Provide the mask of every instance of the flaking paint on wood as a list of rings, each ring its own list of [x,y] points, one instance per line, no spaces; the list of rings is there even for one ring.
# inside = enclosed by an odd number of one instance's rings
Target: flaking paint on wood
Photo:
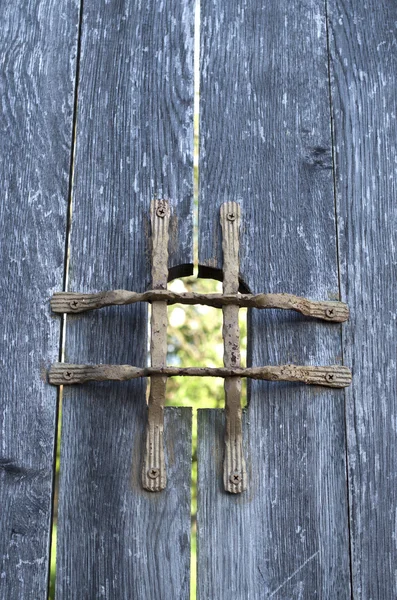
[[[199,255],[202,275],[210,273],[209,266],[221,270],[222,260],[218,213],[220,204],[229,199],[242,203],[241,253],[241,280],[253,292],[284,292],[301,294],[314,299],[334,299],[339,297],[336,243],[325,4],[316,1],[252,3],[202,0],[201,9],[201,37]],[[250,470],[248,490],[236,500],[221,492],[218,478],[209,477],[222,459],[223,448],[214,442],[223,430],[218,415],[202,413],[199,439],[198,566],[198,600],[233,598],[237,600],[319,598],[350,599],[348,521],[345,462],[344,401],[343,392],[307,389],[298,384],[252,382],[244,433]],[[333,364],[341,361],[340,325],[311,322],[298,314],[253,310],[249,315],[249,359],[253,365],[286,363]]]
[[[394,600],[397,596],[397,446],[396,305],[397,261],[397,121],[396,72],[397,50],[397,3],[384,1],[330,0],[328,4],[332,77],[332,96],[340,249],[342,294],[352,307],[351,321],[343,328],[343,347],[345,362],[353,367],[353,384],[346,394],[353,597],[358,600]]]
[[[77,0],[22,0],[0,3],[0,136],[1,140],[0,163],[1,196],[0,207],[1,250],[0,255],[0,315],[2,331],[0,340],[0,597],[9,600],[44,600],[47,596],[51,523],[54,458],[54,439],[56,428],[57,392],[46,383],[46,367],[59,357],[60,320],[51,316],[48,299],[51,294],[62,289],[72,130],[75,71],[79,8]]]
[[[121,287],[142,292],[151,285],[150,222],[150,203],[155,198],[166,198],[171,204],[174,238],[169,247],[171,267],[192,263],[192,223],[193,67],[193,0],[100,2],[85,0],[83,13],[70,258],[70,290],[92,292]],[[147,412],[144,380],[120,384],[114,382],[89,384],[65,392],[63,408],[57,587],[57,600],[105,598],[163,599],[176,598],[185,600],[189,597],[190,529],[190,473],[191,457],[190,410],[166,411],[165,435],[168,484],[164,492],[154,495],[141,489],[141,473]],[[77,363],[92,362],[145,365],[147,353],[147,308],[141,304],[127,307],[110,307],[102,311],[67,317],[66,359]]]

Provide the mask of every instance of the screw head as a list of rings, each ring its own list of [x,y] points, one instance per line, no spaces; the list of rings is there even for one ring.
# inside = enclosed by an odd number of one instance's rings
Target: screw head
[[[327,373],[325,377],[326,381],[329,382],[334,382],[335,378],[334,374],[332,373]]]
[[[231,223],[232,222],[236,220],[236,214],[233,212],[227,214],[227,221],[228,219]]]
[[[239,471],[236,471],[232,472],[229,478],[229,479],[232,484],[237,485],[242,482],[242,476],[240,472]]]
[[[147,474],[150,479],[154,479],[158,478],[158,477],[160,473],[160,469],[156,468],[150,468],[147,472]]]
[[[335,310],[332,308],[327,308],[325,311],[325,315],[329,318],[333,318],[335,314]]]
[[[157,207],[156,211],[156,215],[161,218],[164,218],[166,214],[166,207],[161,205]]]
[[[71,300],[69,303],[69,307],[73,310],[75,311],[80,309],[82,303],[77,300]]]
[[[69,380],[72,379],[73,375],[73,372],[71,371],[66,371],[63,373],[63,377],[65,380]]]

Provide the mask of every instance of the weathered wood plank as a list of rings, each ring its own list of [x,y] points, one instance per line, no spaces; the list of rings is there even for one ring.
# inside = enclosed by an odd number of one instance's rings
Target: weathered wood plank
[[[85,0],[83,17],[70,264],[70,291],[94,292],[119,287],[142,291],[151,285],[150,204],[154,198],[166,198],[171,204],[170,264],[181,272],[190,270],[192,259],[192,210],[193,4],[192,0],[100,2]],[[189,411],[166,411],[165,437],[168,480],[166,490],[158,494],[142,491],[141,474],[147,413],[144,382],[136,381],[126,383],[89,384],[65,391],[63,410],[57,587],[57,599],[128,598],[188,599],[189,595],[190,468],[191,456]],[[143,304],[126,307],[110,307],[99,312],[67,317],[66,359],[76,363],[93,362],[131,363],[145,366],[147,351],[147,312]]]
[[[141,484],[141,467],[145,436],[146,407],[141,403],[134,402],[134,394],[144,396],[144,384],[128,388],[103,385],[84,386],[79,396],[67,397],[65,408],[74,428],[74,444],[63,444],[62,463],[64,472],[62,481],[63,487],[58,538],[57,597],[62,599],[123,598],[158,598],[162,599],[175,598],[187,600],[189,596],[191,437],[191,408],[166,408],[164,433],[168,480],[166,489],[159,493],[145,491]],[[84,420],[81,415],[81,407],[87,403],[91,413],[86,408]],[[69,436],[71,425],[62,430]]]
[[[0,128],[1,132],[0,177],[2,189],[0,207],[1,248],[0,255],[0,286],[2,293],[0,308],[2,331],[0,344],[0,597],[8,600],[43,599],[47,597],[51,524],[54,458],[54,439],[56,427],[57,391],[46,383],[46,366],[59,357],[60,321],[51,317],[48,301],[53,291],[62,290],[72,132],[75,71],[79,4],[78,0],[20,0],[20,2],[0,2]]]
[[[314,0],[258,3],[203,0],[201,7],[201,73],[199,258],[201,275],[217,275],[222,266],[219,204],[231,199],[241,203],[242,222],[240,254],[242,283],[254,293],[269,291],[294,293],[325,300],[339,297],[334,206],[325,5]],[[244,433],[247,450],[247,490],[237,499],[221,491],[219,472],[223,450],[218,441],[224,427],[216,413],[202,413],[199,440],[198,569],[199,599],[316,598],[350,598],[348,529],[345,464],[344,399],[340,392],[291,384],[251,382],[250,403]],[[249,316],[250,360],[253,365],[291,363],[312,364],[333,364],[341,362],[340,325],[310,322],[300,315],[253,310]]]
[[[350,322],[343,330],[343,349],[346,362],[353,367],[353,386],[346,391],[351,542],[353,573],[353,595],[355,599],[391,600],[397,598],[397,426],[396,328],[397,234],[397,99],[396,95],[397,81],[396,65],[397,57],[397,3],[383,1],[329,0],[330,45],[332,62],[332,97],[340,235],[341,278],[343,297],[351,303],[352,315]]]

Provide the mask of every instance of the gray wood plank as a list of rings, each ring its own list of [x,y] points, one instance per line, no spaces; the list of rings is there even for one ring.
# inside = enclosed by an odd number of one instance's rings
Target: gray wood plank
[[[199,249],[200,274],[216,276],[222,264],[219,207],[225,200],[238,200],[242,211],[241,250],[241,282],[254,293],[265,291],[298,293],[317,300],[339,298],[335,223],[325,5],[316,1],[251,3],[203,0],[201,7],[200,178]],[[222,492],[219,471],[223,453],[223,423],[218,413],[201,412],[198,455],[199,467],[198,539],[198,599],[245,599],[350,598],[349,557],[345,454],[344,392],[287,384],[251,382],[250,403],[244,429],[247,457],[248,491],[236,498]],[[338,325],[322,324],[297,315],[275,311],[251,312],[249,316],[249,361],[256,366],[263,364],[337,364],[341,362],[341,331]]]
[[[172,207],[169,251],[173,274],[191,271],[192,256],[193,36],[193,1],[142,2],[135,0],[106,3],[84,0],[78,104],[77,141],[74,182],[69,289],[73,291],[96,291],[119,288],[141,291],[150,286],[150,203],[153,198],[168,198]],[[165,432],[168,479],[166,491],[157,494],[141,490],[141,473],[146,419],[145,382],[138,381],[125,383],[90,384],[65,391],[63,408],[57,585],[57,599],[185,599],[189,598],[191,437],[189,410],[167,411]],[[147,305],[138,304],[130,307],[110,307],[95,314],[74,316],[67,320],[66,361],[82,363],[107,363],[145,365],[147,354]]]
[[[353,385],[346,391],[351,542],[353,573],[353,595],[355,599],[391,600],[397,598],[397,431],[396,424],[397,402],[396,353],[397,212],[396,207],[397,183],[397,103],[396,90],[397,32],[397,3],[371,0],[364,3],[355,0],[341,1],[331,0],[329,4],[330,44],[332,63],[332,100],[336,158],[337,192],[340,232],[341,279],[343,295],[352,307],[352,316],[349,323],[343,330],[343,349],[346,362],[353,367]]]
[[[2,330],[0,344],[0,597],[9,600],[42,599],[47,598],[54,459],[54,438],[56,429],[57,391],[46,383],[46,367],[59,358],[60,322],[50,315],[49,298],[53,292],[62,290],[72,132],[75,66],[79,4],[78,0],[20,0],[20,2],[0,2],[0,138],[0,178],[2,189],[0,208],[1,247],[0,256],[0,286],[2,293],[0,312]]]

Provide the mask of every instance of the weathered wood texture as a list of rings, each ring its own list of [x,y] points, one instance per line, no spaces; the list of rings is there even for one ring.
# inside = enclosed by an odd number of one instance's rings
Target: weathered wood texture
[[[90,403],[91,416],[86,408],[85,420],[73,411],[74,445],[64,443],[62,459],[65,465],[62,483],[68,490],[63,492],[58,539],[57,599],[130,598],[136,599],[157,598],[166,600],[173,598],[189,599],[191,436],[191,410],[186,408],[166,408],[165,413],[164,440],[168,480],[166,489],[159,493],[145,491],[141,484],[141,468],[145,434],[146,409],[143,403],[134,402],[133,395],[144,391],[143,384],[125,390],[112,384],[85,387],[80,397],[68,398],[68,402]]]
[[[192,259],[191,216],[192,212],[193,0],[100,2],[85,0],[83,14],[70,261],[70,290],[92,292],[120,287],[142,291],[150,287],[150,203],[155,197],[169,199],[172,209],[169,252],[171,265],[190,265]],[[189,597],[190,527],[190,411],[166,411],[165,436],[168,483],[165,492],[155,495],[141,489],[141,473],[147,412],[144,381],[126,383],[88,384],[79,388],[65,390],[63,408],[57,587],[57,600],[105,598],[164,599]],[[147,352],[147,312],[143,304],[126,307],[110,307],[101,311],[67,318],[66,359],[75,362],[109,362],[145,365]]]
[[[199,260],[203,276],[222,268],[219,205],[229,199],[241,203],[242,218],[240,262],[242,282],[253,292],[289,292],[323,300],[339,298],[335,225],[325,5],[316,1],[236,2],[202,0],[201,7],[201,143],[199,221]],[[217,415],[202,412],[199,438],[198,569],[198,600],[246,599],[350,598],[347,493],[346,489],[344,396],[341,392],[292,384],[251,382],[249,411],[243,432],[247,445],[247,491],[235,498],[221,491],[222,446],[217,441],[224,427]],[[253,365],[286,363],[333,364],[341,362],[340,325],[313,322],[297,314],[253,310],[249,317],[250,361]]]
[[[79,2],[75,0],[21,0],[20,2],[0,2],[0,128],[1,132],[0,167],[1,194],[0,209],[1,248],[0,255],[1,321],[0,358],[0,597],[8,600],[43,599],[47,597],[54,458],[54,441],[57,407],[57,391],[46,384],[46,367],[59,357],[60,321],[51,317],[48,299],[52,292],[62,290],[68,190],[71,153],[75,67]]]
[[[346,393],[353,595],[355,599],[394,600],[397,596],[397,426],[396,326],[397,236],[397,98],[396,94],[397,30],[397,3],[373,0],[362,3],[357,0],[339,1],[332,0],[328,2],[332,75],[332,97],[340,237],[341,279],[343,296],[352,306],[351,320],[343,329],[344,360],[353,368],[353,386]]]

